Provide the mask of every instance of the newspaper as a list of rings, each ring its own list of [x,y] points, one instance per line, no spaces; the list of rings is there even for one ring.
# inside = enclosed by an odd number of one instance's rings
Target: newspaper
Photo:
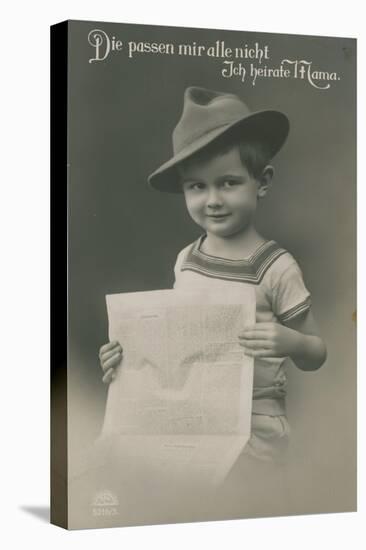
[[[168,479],[194,480],[217,484],[223,480],[250,437],[253,372],[253,360],[245,355],[243,348],[239,346],[238,335],[245,325],[255,321],[255,297],[254,290],[241,287],[239,292],[212,293],[202,290],[198,291],[164,290],[110,295],[106,297],[109,323],[109,338],[120,342],[123,348],[123,359],[109,388],[101,439],[113,442],[109,450],[132,475],[141,475],[145,472]]]

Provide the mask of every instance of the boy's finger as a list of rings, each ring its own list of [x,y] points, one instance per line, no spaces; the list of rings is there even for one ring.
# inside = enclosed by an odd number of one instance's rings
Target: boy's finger
[[[101,345],[100,352],[103,353],[105,351],[107,351],[119,344],[119,342],[117,341],[111,341],[109,342],[108,342],[102,346]]]
[[[120,342],[114,341],[107,344],[103,345],[100,349],[99,353],[100,359],[105,353],[110,351],[117,347],[119,347],[122,349],[119,343]]]
[[[256,331],[267,331],[272,328],[275,323],[271,322],[259,322],[261,323],[257,323],[254,325],[249,325],[244,327],[242,332],[243,334],[247,332]]]
[[[269,350],[259,349],[261,350],[246,350],[244,351],[245,355],[249,356],[250,357],[254,357],[265,358],[263,357],[270,358],[275,358],[275,356],[273,353],[273,351]]]
[[[103,365],[108,359],[117,354],[122,355],[122,349],[120,348],[115,348],[110,351],[104,352],[101,357],[101,361],[103,362]]]
[[[109,369],[104,375],[102,379],[103,383],[108,384],[106,383],[110,383],[113,380],[114,376],[114,369]]]
[[[242,343],[242,346],[250,350],[261,350],[259,349],[267,350],[271,349],[271,343],[265,340],[253,340],[251,341],[247,341],[244,343]]]
[[[102,363],[102,368],[104,372],[107,372],[108,369],[117,367],[121,360],[122,355],[118,353],[116,354],[115,354],[105,362]]]
[[[270,321],[266,322],[259,322],[255,324],[255,327],[258,328],[265,328],[267,329],[273,327],[274,323],[275,324],[277,323]]]
[[[268,332],[264,330],[253,330],[249,331],[246,331],[238,335],[239,339],[245,340],[258,339],[263,339],[265,334]]]

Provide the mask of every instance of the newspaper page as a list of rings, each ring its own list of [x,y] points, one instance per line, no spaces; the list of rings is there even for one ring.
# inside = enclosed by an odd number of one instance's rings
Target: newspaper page
[[[109,453],[118,458],[125,473],[130,471],[132,475],[142,475],[147,472],[173,479],[199,479],[203,482],[218,484],[223,479],[250,437],[253,372],[253,359],[246,356],[238,341],[238,335],[245,325],[255,321],[255,293],[241,287],[239,291],[222,294],[202,291],[161,290],[110,295],[106,297],[109,323],[109,338],[120,342],[123,348],[123,359],[109,388],[101,440],[110,442]]]

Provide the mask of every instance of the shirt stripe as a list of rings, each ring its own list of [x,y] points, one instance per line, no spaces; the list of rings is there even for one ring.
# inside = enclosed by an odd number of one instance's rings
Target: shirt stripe
[[[311,306],[311,298],[309,295],[304,301],[285,312],[277,316],[277,317],[281,322],[285,322],[294,318],[310,308]]]
[[[244,282],[259,285],[265,274],[270,267],[286,250],[280,247],[274,240],[265,241],[249,258],[241,260],[233,260],[212,256],[201,252],[200,248],[204,235],[191,245],[181,267],[181,271],[193,271],[205,276],[226,280]]]

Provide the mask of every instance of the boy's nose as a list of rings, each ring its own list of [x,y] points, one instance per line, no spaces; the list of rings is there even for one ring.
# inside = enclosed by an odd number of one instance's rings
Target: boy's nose
[[[206,203],[208,208],[213,209],[215,209],[222,206],[222,199],[219,192],[215,189],[214,189],[209,192]]]

